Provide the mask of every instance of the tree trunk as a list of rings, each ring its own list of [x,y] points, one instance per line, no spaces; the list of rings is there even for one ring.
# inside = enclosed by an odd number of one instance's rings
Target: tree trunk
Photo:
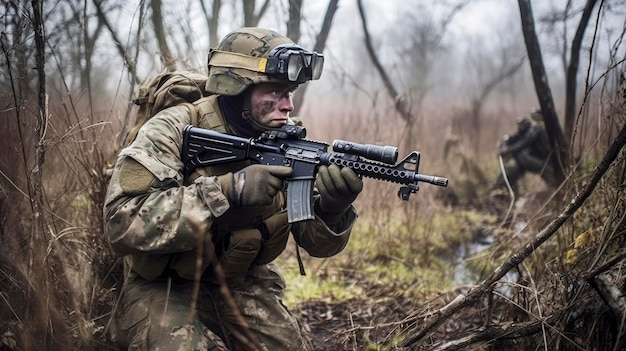
[[[117,33],[109,21],[101,6],[101,0],[93,0],[93,4],[95,5],[99,19],[107,29],[111,36],[117,50],[128,70],[133,76],[131,83],[140,83],[134,74],[136,70],[135,67],[135,60],[132,60],[130,54],[126,51],[125,47],[122,42]],[[140,24],[137,30],[140,35],[143,28],[140,21]],[[144,16],[139,16],[140,20]]]
[[[176,70],[176,65],[174,60],[172,56],[167,42],[167,38],[164,27],[161,6],[161,0],[151,0],[152,16],[152,20],[156,38],[158,42],[161,58],[161,59],[167,70],[171,72]]]
[[[292,40],[297,43],[299,42],[301,34],[300,28],[302,8],[302,0],[289,0],[289,18],[287,22],[287,36]]]
[[[564,140],[564,136],[554,106],[554,102],[545,69],[538,39],[536,35],[532,9],[531,7],[530,0],[518,0],[519,5],[522,28],[534,82],[543,117],[546,130],[553,151],[550,163],[555,175],[557,183],[561,183],[565,178],[565,170],[567,167],[563,160],[568,160],[568,154],[567,145]]]
[[[203,0],[199,0],[201,6],[205,15],[205,19],[207,23],[207,26],[209,34],[209,44],[210,48],[216,47],[219,41],[218,32],[219,14],[221,6],[221,0],[213,0],[211,11],[208,11],[205,4]],[[209,13],[211,14],[209,17]]]
[[[581,19],[572,42],[569,65],[567,66],[566,79],[565,113],[564,124],[564,135],[566,143],[565,145],[569,149],[571,145],[576,114],[576,103],[577,99],[576,95],[577,79],[580,57],[580,51],[584,33],[590,19],[592,11],[597,1],[598,0],[588,0],[583,11]]]
[[[394,86],[387,72],[378,58],[374,49],[368,27],[365,12],[363,7],[362,0],[357,0],[358,8],[362,23],[367,52],[374,65],[376,70],[379,74],[386,91],[390,98],[394,103],[394,109],[398,112],[405,123],[409,132],[408,135],[407,145],[413,145],[413,135],[412,131],[415,124],[414,117],[410,110],[410,104],[407,102],[406,95],[400,94],[398,92]]]
[[[265,1],[262,6],[258,13],[255,13],[256,1],[254,0],[243,0],[244,18],[244,26],[249,27],[256,27],[258,24],[261,18],[269,7],[269,0]]]
[[[328,5],[321,29],[316,38],[316,41],[313,50],[321,54],[324,51],[326,42],[331,28],[333,19],[335,14],[338,7],[338,0],[330,0]],[[297,115],[303,103],[304,97],[309,84],[304,84],[295,92],[293,100],[295,108],[292,114]]]

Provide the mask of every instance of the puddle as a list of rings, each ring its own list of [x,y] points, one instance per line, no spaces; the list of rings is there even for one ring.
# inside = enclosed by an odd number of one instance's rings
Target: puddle
[[[493,242],[493,237],[487,236],[470,243],[456,248],[456,260],[454,263],[454,272],[453,285],[463,287],[460,290],[465,293],[471,286],[479,285],[484,277],[474,272],[467,266],[467,262],[474,256],[489,248]],[[512,270],[500,279],[500,282],[511,283],[517,282],[519,277],[516,271]],[[511,287],[507,284],[500,284],[498,290],[505,296],[510,296]],[[523,222],[514,224],[516,231],[520,231],[527,225]],[[492,272],[482,272],[486,275]]]

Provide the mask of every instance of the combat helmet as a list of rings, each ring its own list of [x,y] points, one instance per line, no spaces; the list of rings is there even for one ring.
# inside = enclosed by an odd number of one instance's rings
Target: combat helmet
[[[543,116],[540,109],[536,108],[535,108],[531,110],[530,115],[529,115],[532,120],[536,122],[540,122],[543,121]]]
[[[208,64],[209,74],[206,86],[207,91],[218,94],[232,96],[240,94],[250,85],[267,82],[271,82],[301,84],[309,80],[319,79],[323,68],[323,55],[318,53],[309,51],[297,45],[289,38],[271,30],[253,27],[245,27],[234,31],[226,35],[221,41],[217,47],[210,50],[208,58]]]
[[[527,128],[531,126],[532,124],[531,120],[529,117],[525,116],[520,118],[517,121],[517,125],[523,127]]]

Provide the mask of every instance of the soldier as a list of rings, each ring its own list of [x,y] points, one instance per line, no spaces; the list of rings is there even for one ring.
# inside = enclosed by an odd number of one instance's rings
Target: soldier
[[[292,170],[288,167],[242,163],[198,169],[188,179],[184,179],[180,154],[183,128],[194,120],[189,106],[174,106],[159,112],[142,126],[134,142],[119,153],[107,194],[104,211],[106,236],[115,253],[124,257],[125,281],[116,317],[125,347],[134,350],[302,350],[313,350],[312,343],[295,317],[282,303],[285,282],[272,261],[283,251],[291,232],[296,243],[314,257],[330,257],[342,251],[346,245],[357,216],[353,203],[363,186],[360,178],[352,169],[321,165],[316,179],[314,200],[315,220],[288,224],[282,183]],[[197,126],[247,137],[258,137],[261,132],[288,124],[302,125],[300,120],[288,115],[294,109],[291,97],[298,85],[321,77],[323,55],[305,50],[275,31],[258,28],[242,28],[229,33],[209,54],[207,90],[214,94],[195,103],[197,110]]]
[[[517,182],[527,171],[538,174],[549,184],[552,184],[551,170],[548,163],[551,150],[548,144],[542,118],[536,119],[541,116],[539,112],[533,111],[530,116],[520,118],[517,122],[517,132],[511,135],[505,135],[502,141],[499,142],[500,151],[499,155],[503,160],[505,175],[501,174],[496,182],[495,187],[499,188],[505,185],[504,175],[515,193],[517,191]]]

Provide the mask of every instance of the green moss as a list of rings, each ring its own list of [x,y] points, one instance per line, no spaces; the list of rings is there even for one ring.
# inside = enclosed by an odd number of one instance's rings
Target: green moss
[[[292,305],[309,300],[330,300],[338,302],[353,298],[365,297],[372,287],[392,287],[409,295],[421,295],[428,291],[440,291],[450,289],[453,285],[455,253],[457,247],[473,240],[472,227],[484,221],[486,216],[473,211],[459,211],[453,215],[445,212],[415,216],[410,220],[402,220],[403,214],[380,225],[367,220],[367,216],[362,215],[353,230],[351,238],[345,250],[337,256],[322,260],[304,257],[304,264],[308,271],[306,276],[300,276],[295,258],[281,258],[277,261],[283,268],[283,272],[288,283],[285,299],[287,305]],[[477,270],[484,271],[483,262],[475,261]]]
[[[351,286],[342,279],[337,276],[332,277],[309,274],[302,276],[296,266],[287,268],[283,267],[282,272],[287,282],[287,288],[285,292],[284,303],[288,306],[293,306],[304,301],[315,300],[331,300],[336,303],[348,300],[352,298],[364,298],[363,290],[358,286]]]

